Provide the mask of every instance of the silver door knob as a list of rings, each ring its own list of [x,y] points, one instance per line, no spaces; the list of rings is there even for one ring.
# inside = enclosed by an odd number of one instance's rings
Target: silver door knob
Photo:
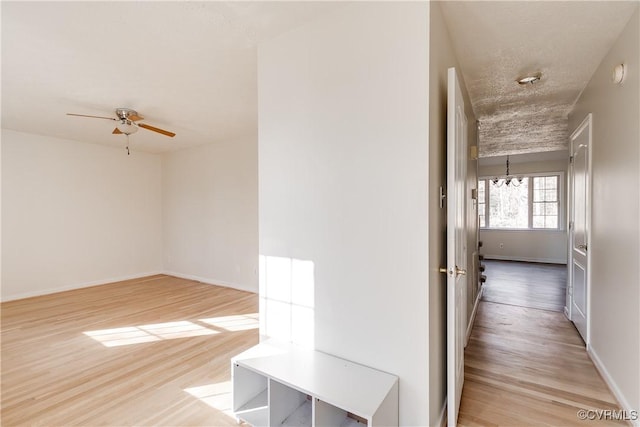
[[[466,269],[461,269],[456,266],[455,272],[456,274],[456,276],[462,275],[466,275]]]
[[[440,266],[439,271],[441,273],[448,274],[453,276],[454,274],[454,270],[452,269],[448,269]],[[456,266],[455,269],[455,275],[456,277],[460,275],[466,275],[466,269],[461,269]]]

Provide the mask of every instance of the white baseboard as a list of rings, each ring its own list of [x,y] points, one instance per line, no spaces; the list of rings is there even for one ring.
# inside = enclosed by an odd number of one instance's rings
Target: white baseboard
[[[496,260],[517,261],[537,263],[560,264],[567,264],[567,259],[543,258],[536,258],[526,257],[510,256],[496,255],[484,254],[484,260]]]
[[[564,314],[567,319],[567,320],[571,321],[570,315],[569,313],[569,309],[565,306],[563,310]]]
[[[468,344],[470,336],[472,331],[476,316],[478,307],[482,296],[484,287],[482,286],[479,291],[475,301],[474,305],[468,324],[466,333],[465,344],[465,349]]]
[[[52,294],[72,290],[108,284],[127,280],[138,279],[164,273],[161,271],[151,271],[153,272],[140,273],[136,274],[90,281],[76,284],[44,289],[36,291],[26,292],[8,296],[2,298],[2,302],[12,301],[27,298]]]
[[[640,411],[640,408],[634,408],[627,400],[611,376],[603,363],[591,345],[587,345],[587,352],[595,366],[623,410],[629,414],[633,411]],[[640,427],[640,419],[631,421],[631,424],[636,427]]]
[[[253,287],[230,282],[202,277],[195,275],[180,273],[172,271],[164,271],[163,274],[180,278],[197,281],[203,283],[213,285],[226,287],[248,292],[254,293],[258,293],[257,285],[254,289]]]

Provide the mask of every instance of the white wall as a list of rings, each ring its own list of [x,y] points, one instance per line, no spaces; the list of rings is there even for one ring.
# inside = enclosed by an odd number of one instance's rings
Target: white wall
[[[550,263],[567,264],[567,244],[568,240],[566,228],[567,203],[566,190],[566,176],[568,164],[568,151],[566,160],[557,160],[535,161],[523,163],[512,163],[510,167],[512,174],[542,173],[549,172],[563,172],[561,191],[560,215],[561,225],[561,230],[511,230],[481,229],[479,234],[483,245],[480,252],[488,259],[497,259],[521,261]],[[481,165],[478,172],[479,177],[503,176],[505,172],[505,165]]]
[[[258,291],[257,269],[258,265],[257,141],[255,137],[240,140],[223,142],[163,154],[162,200],[164,251],[164,269],[169,274],[254,292]]]
[[[591,252],[590,333],[590,350],[596,364],[600,366],[622,403],[628,410],[640,408],[640,262],[640,202],[638,196],[638,184],[640,180],[640,99],[640,17],[637,11],[609,53],[605,57],[578,101],[570,117],[570,130],[575,129],[589,112],[593,112],[592,168],[592,226],[589,247]],[[613,66],[623,62],[627,65],[628,74],[623,85],[614,85],[609,81]]]
[[[471,145],[475,145],[476,137],[476,120],[471,107],[457,59],[454,53],[450,36],[444,22],[439,2],[430,2],[429,71],[429,186],[430,190],[429,205],[429,340],[430,355],[429,366],[431,384],[429,406],[429,425],[440,425],[447,393],[446,372],[447,368],[446,351],[446,276],[439,272],[439,267],[446,266],[446,243],[447,215],[446,208],[441,209],[438,196],[440,185],[446,188],[447,104],[448,67],[457,67],[465,102],[465,111],[468,121],[468,139]],[[467,269],[467,306],[469,319],[477,294],[477,275],[473,268],[473,264],[477,235],[477,210],[470,197],[472,188],[477,187],[477,161],[469,157],[467,187],[467,245],[468,253],[467,266],[460,266]]]
[[[260,254],[265,257],[312,262],[315,308],[315,348],[400,376],[400,425],[425,425],[429,420],[429,396],[428,217],[429,173],[428,158],[429,6],[425,3],[386,3],[355,3],[259,46],[259,188]],[[284,282],[297,289],[289,268]]]
[[[156,273],[162,270],[161,233],[161,160],[157,155],[134,152],[128,157],[125,150],[17,132],[2,129],[2,301]]]

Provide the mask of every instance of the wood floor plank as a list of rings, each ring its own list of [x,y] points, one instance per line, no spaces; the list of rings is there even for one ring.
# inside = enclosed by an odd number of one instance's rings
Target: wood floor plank
[[[258,298],[255,294],[162,275],[9,302],[2,303],[2,341],[0,349],[2,358],[1,423],[7,426],[30,425],[98,426],[153,425],[230,426],[237,425],[230,413],[230,357],[256,344],[258,339],[257,318]],[[245,325],[237,329],[227,316],[240,316]]]
[[[492,278],[501,277],[495,271],[509,271],[498,280],[498,288],[507,289],[512,282],[518,284],[504,293],[509,298],[501,298],[499,293],[493,293],[494,298],[483,298],[479,306],[474,326],[465,353],[465,379],[458,423],[463,426],[526,426],[625,425],[623,421],[583,421],[578,418],[577,410],[620,410],[616,400],[600,376],[586,352],[584,343],[572,323],[561,312],[548,309],[559,305],[561,292],[554,293],[548,289],[564,286],[557,266],[531,266],[521,263],[504,263],[493,261],[487,267],[487,290],[491,285]],[[541,293],[530,289],[534,283],[547,290]],[[538,283],[545,278],[552,278],[550,283]]]

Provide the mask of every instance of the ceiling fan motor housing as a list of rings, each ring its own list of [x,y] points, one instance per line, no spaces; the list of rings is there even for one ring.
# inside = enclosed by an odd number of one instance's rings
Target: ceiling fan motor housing
[[[134,110],[126,108],[117,108],[115,111],[117,116],[122,120],[127,120],[129,117],[134,116],[138,116],[138,113]]]

